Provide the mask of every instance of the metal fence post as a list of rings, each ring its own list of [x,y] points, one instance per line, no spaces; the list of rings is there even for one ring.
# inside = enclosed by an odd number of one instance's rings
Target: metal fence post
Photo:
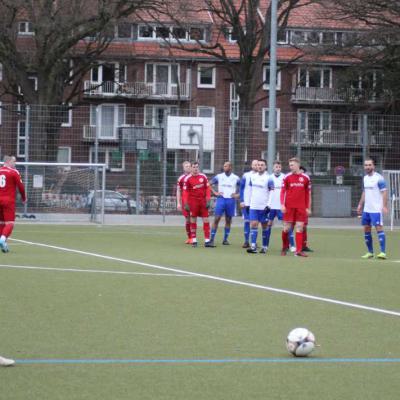
[[[362,147],[363,162],[363,164],[368,157],[369,150],[368,149],[369,145],[368,128],[368,116],[369,115],[365,114],[362,117],[362,127],[361,125],[362,133],[362,143],[363,149]]]
[[[29,146],[30,126],[31,121],[30,116],[30,109],[31,111],[30,105],[26,105],[25,115],[25,161],[29,163]],[[24,184],[26,191],[28,191],[29,177],[28,178],[29,173],[29,169],[28,165],[25,165],[25,169]],[[24,214],[26,215],[28,211],[28,204],[29,198],[24,204]]]

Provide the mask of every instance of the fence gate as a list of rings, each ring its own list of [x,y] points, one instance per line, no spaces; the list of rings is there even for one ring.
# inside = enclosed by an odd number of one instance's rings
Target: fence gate
[[[384,170],[383,173],[385,180],[388,184],[389,196],[389,214],[391,227],[392,231],[395,223],[395,222],[399,222],[400,218],[400,170]]]

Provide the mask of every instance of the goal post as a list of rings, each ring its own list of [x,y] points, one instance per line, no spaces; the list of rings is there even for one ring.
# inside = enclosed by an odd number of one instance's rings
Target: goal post
[[[18,195],[17,206],[17,218],[25,220],[33,220],[43,222],[75,223],[84,222],[104,223],[105,207],[106,171],[106,164],[80,163],[21,162],[17,162],[16,167],[20,173],[27,192],[27,204],[22,204]]]

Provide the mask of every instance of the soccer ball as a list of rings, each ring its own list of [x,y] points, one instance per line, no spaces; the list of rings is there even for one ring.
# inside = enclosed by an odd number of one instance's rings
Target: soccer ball
[[[315,337],[312,332],[305,328],[296,328],[289,332],[286,342],[286,345],[288,352],[297,357],[305,357],[309,355],[313,351],[315,347]]]

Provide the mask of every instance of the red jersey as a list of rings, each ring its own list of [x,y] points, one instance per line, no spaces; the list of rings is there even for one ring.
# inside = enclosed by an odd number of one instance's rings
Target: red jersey
[[[178,178],[177,185],[180,189],[182,201],[184,203],[187,201],[188,195],[186,184],[186,181],[190,175],[191,174],[183,174]]]
[[[304,209],[309,208],[310,204],[311,188],[311,182],[310,178],[306,175],[301,173],[297,174],[289,173],[284,179],[282,184],[281,193],[281,204],[288,208],[300,208]]]
[[[9,203],[15,203],[16,199],[16,189],[18,188],[20,194],[23,201],[26,201],[26,195],[24,186],[22,182],[21,177],[19,173],[16,169],[11,168],[7,166],[0,167],[0,201],[5,201]]]
[[[186,187],[188,194],[189,201],[192,200],[210,200],[210,191],[208,179],[205,175],[201,173],[197,175],[190,175],[185,179]]]

